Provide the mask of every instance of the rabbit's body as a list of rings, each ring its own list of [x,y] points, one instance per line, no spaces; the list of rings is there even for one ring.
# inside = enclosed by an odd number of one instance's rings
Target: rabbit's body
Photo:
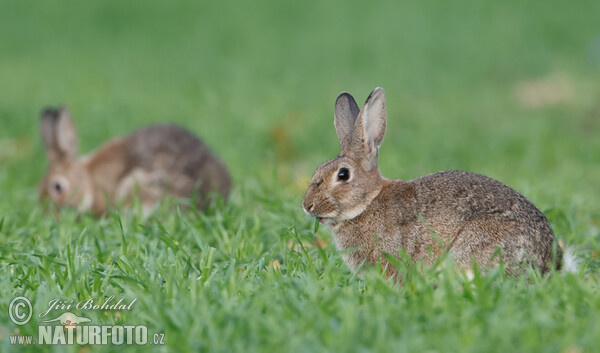
[[[315,173],[303,201],[305,212],[331,227],[336,245],[349,267],[355,269],[363,263],[374,264],[379,260],[387,269],[387,275],[394,275],[397,269],[389,263],[384,254],[397,257],[402,249],[414,260],[430,265],[448,251],[458,268],[468,269],[475,259],[480,266],[488,268],[498,264],[501,259],[507,264],[507,273],[518,274],[523,263],[537,267],[544,274],[552,264],[554,235],[546,218],[531,202],[511,188],[489,177],[464,171],[446,171],[428,175],[409,181],[384,179],[377,167],[378,152],[384,136],[387,121],[384,90],[378,88],[371,93],[361,111],[350,94],[342,93],[336,101],[335,125],[339,140],[341,153],[338,157],[321,165]],[[561,252],[558,247],[556,264],[560,264]]]
[[[520,265],[525,261],[532,263],[544,272],[548,270],[547,264],[551,261],[554,236],[545,216],[527,199],[511,188],[493,179],[478,174],[461,171],[446,171],[428,175],[409,181],[382,179],[380,192],[363,212],[354,219],[346,220],[332,226],[335,244],[342,251],[344,259],[351,268],[356,269],[366,259],[371,265],[378,261],[388,268],[388,274],[393,274],[396,270],[381,254],[396,255],[401,248],[415,261],[421,261],[427,265],[432,265],[438,257],[449,251],[458,267],[469,268],[473,259],[486,268],[498,264],[500,256],[494,252],[499,248],[510,273],[517,274],[520,270]]]
[[[105,213],[112,206],[130,203],[133,197],[139,197],[143,208],[147,211],[163,197],[188,198],[195,198],[200,209],[207,205],[209,192],[215,192],[226,198],[230,192],[231,181],[226,168],[199,138],[181,127],[165,124],[147,126],[124,137],[110,140],[88,156],[78,157],[76,153],[76,144],[74,128],[67,113],[62,111],[47,110],[42,117],[43,133],[50,162],[50,167],[40,186],[40,200],[49,197],[58,205],[74,206],[85,211],[91,211],[97,215]],[[197,189],[197,198],[193,193]]]

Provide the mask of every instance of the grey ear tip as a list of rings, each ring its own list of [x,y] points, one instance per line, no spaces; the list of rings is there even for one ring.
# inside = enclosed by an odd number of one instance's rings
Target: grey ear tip
[[[337,103],[340,99],[345,98],[354,99],[352,95],[349,93],[345,91],[343,91],[337,96],[336,101]]]
[[[51,107],[46,107],[41,111],[41,115],[40,113],[42,119],[56,119],[58,118],[59,110]]]

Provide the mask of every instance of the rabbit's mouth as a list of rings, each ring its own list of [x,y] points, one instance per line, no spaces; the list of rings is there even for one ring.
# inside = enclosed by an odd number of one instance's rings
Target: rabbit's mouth
[[[329,226],[333,226],[337,224],[338,223],[335,217],[316,217],[320,224],[326,225]]]

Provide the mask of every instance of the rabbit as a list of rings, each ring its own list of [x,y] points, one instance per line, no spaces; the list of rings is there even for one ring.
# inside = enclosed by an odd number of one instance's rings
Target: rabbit
[[[360,111],[353,97],[345,92],[338,96],[335,104],[334,123],[340,146],[340,155],[320,165],[313,176],[302,203],[304,211],[332,230],[334,243],[348,266],[355,271],[364,263],[374,264],[380,261],[387,277],[398,276],[397,270],[383,254],[399,257],[399,251],[403,250],[413,260],[432,266],[439,257],[446,254],[454,261],[457,270],[472,274],[472,261],[487,270],[503,262],[509,275],[519,275],[524,264],[536,267],[545,275],[553,266],[559,269],[562,253],[560,248],[554,245],[555,237],[547,219],[530,201],[513,189],[494,179],[470,172],[453,170],[426,175],[410,181],[390,180],[383,177],[378,168],[378,153],[383,140],[387,122],[385,90],[376,87],[371,93]]]
[[[107,213],[111,207],[129,204],[134,197],[139,197],[144,215],[148,215],[156,203],[164,196],[196,199],[197,208],[204,209],[210,202],[211,196],[217,194],[226,200],[231,190],[231,178],[226,167],[197,136],[182,128],[174,125],[162,124],[146,126],[125,137],[111,139],[94,152],[87,156],[78,157],[78,140],[76,130],[70,114],[66,106],[59,109],[45,109],[41,115],[41,133],[49,163],[49,167],[39,186],[39,201],[49,198],[56,206],[72,206],[83,212],[89,211],[97,216]]]

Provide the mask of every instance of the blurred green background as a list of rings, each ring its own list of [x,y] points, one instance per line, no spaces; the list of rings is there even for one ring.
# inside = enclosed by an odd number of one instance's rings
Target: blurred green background
[[[263,1],[182,2],[114,1],[37,3],[2,1],[0,7],[0,98],[1,188],[20,192],[20,202],[34,202],[24,190],[31,189],[44,171],[44,156],[39,137],[38,115],[43,106],[69,105],[80,131],[81,152],[89,152],[111,136],[125,134],[145,124],[161,121],[176,122],[199,134],[228,162],[239,185],[270,167],[285,168],[290,178],[309,177],[320,162],[337,154],[337,143],[332,123],[333,102],[339,91],[350,91],[360,104],[375,86],[385,87],[388,96],[389,126],[381,154],[381,168],[384,176],[408,179],[443,169],[465,169],[487,174],[549,203],[580,198],[598,205],[600,170],[600,33],[597,18],[600,6],[596,0],[557,7],[561,3],[509,1],[497,2],[382,1],[370,2],[315,1],[297,2]],[[292,195],[301,195],[299,185]]]
[[[84,223],[97,244],[80,250],[99,270],[80,270],[96,282],[115,259],[124,256],[152,282],[157,278],[178,278],[179,292],[149,285],[142,294],[129,282],[109,282],[107,291],[135,293],[145,311],[127,319],[131,322],[152,322],[166,330],[172,344],[181,344],[179,350],[215,347],[228,351],[227,338],[241,348],[258,351],[285,343],[296,351],[335,351],[340,340],[350,349],[386,346],[386,340],[398,339],[409,350],[432,346],[479,351],[525,347],[533,350],[562,349],[574,343],[590,349],[599,330],[594,314],[600,311],[596,290],[586,281],[554,279],[547,287],[519,287],[518,296],[511,284],[485,283],[484,296],[509,300],[494,311],[487,300],[466,302],[451,289],[429,292],[431,281],[415,285],[428,294],[425,301],[405,288],[399,293],[364,284],[345,269],[333,246],[308,251],[305,259],[286,244],[290,235],[284,231],[297,225],[299,234],[314,236],[299,203],[317,165],[337,154],[338,144],[333,125],[333,103],[340,92],[349,91],[360,105],[375,86],[386,88],[388,102],[388,129],[380,154],[380,167],[385,177],[408,179],[445,169],[463,169],[489,175],[519,190],[547,214],[558,237],[577,246],[589,268],[596,269],[600,237],[600,2],[596,0],[565,1],[274,1],[83,1],[33,2],[0,0],[0,218],[5,217],[0,260],[5,272],[0,292],[7,296],[25,290],[47,299],[59,294],[70,298],[85,291],[89,281],[64,275],[67,288],[49,285],[38,290],[34,283],[46,283],[41,264],[35,273],[27,259],[15,253],[24,249],[66,261],[65,247],[87,228],[77,222],[60,224],[43,217],[37,203],[37,185],[47,165],[40,137],[39,114],[44,107],[65,104],[70,108],[79,132],[81,153],[90,152],[110,137],[124,135],[146,124],[167,121],[177,123],[200,135],[230,167],[236,184],[229,208],[230,218],[210,220],[224,227],[197,226],[207,244],[217,249],[214,268],[201,241],[193,238],[177,216],[158,217],[180,243],[178,254],[172,241],[147,227],[135,232],[137,219],[124,217],[130,244],[121,251],[121,234],[112,218]],[[205,264],[201,272],[215,271],[211,286],[195,283],[197,261]],[[188,326],[169,321],[173,311],[152,312],[153,302],[170,305]],[[264,273],[266,264],[281,260],[281,276]],[[442,321],[426,300],[431,300],[441,312],[460,311]],[[354,310],[358,305],[380,316],[373,321]],[[230,291],[230,281],[238,270],[243,272],[239,287]],[[559,294],[569,290],[579,305],[570,312],[569,300]],[[344,319],[357,320],[354,313],[363,319],[357,328],[343,326]],[[494,336],[494,344],[483,350],[476,340]],[[377,327],[381,334],[371,336],[359,327]],[[397,323],[402,329],[389,324],[402,315],[406,321]],[[490,329],[471,332],[470,323]],[[268,289],[285,288],[286,298]],[[551,323],[549,332],[538,330],[539,325]],[[259,324],[251,324],[257,315],[267,317]],[[397,306],[391,308],[385,303],[399,297]],[[510,321],[522,314],[519,328]],[[177,302],[196,303],[183,310]],[[289,332],[307,336],[308,344]],[[147,270],[145,256],[155,261]],[[326,229],[318,232],[329,243]]]

